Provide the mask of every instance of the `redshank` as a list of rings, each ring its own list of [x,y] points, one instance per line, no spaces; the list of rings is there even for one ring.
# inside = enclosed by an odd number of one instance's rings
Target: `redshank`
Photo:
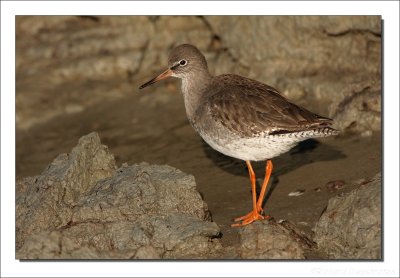
[[[263,214],[262,204],[273,167],[271,159],[289,150],[299,142],[310,138],[325,137],[338,134],[338,131],[330,127],[332,123],[331,119],[317,115],[291,102],[281,95],[276,89],[263,83],[234,74],[226,74],[214,76],[209,73],[205,57],[195,46],[188,44],[183,44],[174,48],[169,55],[168,64],[168,69],[139,88],[143,88],[170,76],[182,79],[182,90],[187,117],[190,123],[197,133],[214,149],[228,156],[246,161],[251,183],[253,207],[252,211],[241,217],[234,219],[236,223],[231,226],[243,226],[258,220],[270,218]],[[266,161],[266,172],[258,198],[256,191],[256,177],[250,161]]]

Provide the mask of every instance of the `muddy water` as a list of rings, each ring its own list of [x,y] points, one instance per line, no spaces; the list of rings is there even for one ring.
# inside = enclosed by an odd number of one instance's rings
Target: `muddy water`
[[[237,229],[229,227],[233,218],[249,212],[251,208],[251,193],[245,162],[221,155],[212,149],[195,133],[187,122],[182,99],[174,82],[165,87],[158,85],[147,91],[138,91],[133,84],[131,92],[126,92],[125,98],[95,106],[80,113],[63,115],[45,124],[23,131],[17,130],[16,168],[18,177],[37,175],[60,153],[70,151],[77,143],[78,138],[94,130],[99,133],[103,143],[109,146],[119,165],[125,162],[131,164],[146,161],[153,164],[167,164],[180,169],[195,176],[198,188],[209,207],[214,221],[218,223],[223,233],[222,240],[224,245],[233,245],[238,243]],[[287,153],[273,160],[274,168],[264,211],[278,220],[287,219],[306,231],[310,231],[326,206],[329,198],[352,189],[352,181],[370,178],[381,170],[381,138],[379,133],[367,138],[341,136],[317,141],[308,140]],[[326,187],[327,182],[343,179],[345,183],[343,188],[330,192]],[[264,174],[264,163],[254,163],[255,169],[261,184]],[[301,196],[289,197],[289,193],[298,190],[304,192]]]

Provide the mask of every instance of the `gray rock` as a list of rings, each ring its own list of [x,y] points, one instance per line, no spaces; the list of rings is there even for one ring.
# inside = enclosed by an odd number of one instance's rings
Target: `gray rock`
[[[316,225],[314,241],[318,243],[318,248],[326,253],[329,258],[340,259],[381,259],[381,174],[379,173],[368,183],[362,183],[355,189],[346,195],[334,197],[330,200],[327,208]]]
[[[314,243],[303,233],[292,224],[288,222],[277,223],[272,219],[267,221],[258,221],[242,228],[240,232],[240,243],[239,254],[242,259],[305,259],[304,251],[314,247]]]
[[[17,184],[16,209],[16,226],[17,248],[21,247],[26,237],[32,233],[49,230],[65,226],[71,219],[73,212],[73,208],[78,200],[93,187],[98,180],[112,176],[115,172],[116,167],[113,155],[109,153],[108,148],[100,144],[100,140],[97,133],[92,133],[81,138],[77,146],[68,154],[60,154],[47,168],[40,176],[20,180]]]
[[[367,136],[372,134],[372,132],[381,130],[381,83],[379,79],[369,79],[356,83],[352,83],[347,86],[334,98],[332,100],[330,107],[331,112],[329,113],[333,116],[336,123],[336,127],[343,132],[348,132],[360,134],[363,136]]]
[[[380,257],[381,244],[380,191],[380,173],[371,181],[360,180],[356,189],[349,193],[331,199],[327,208],[316,226],[314,238],[287,221],[276,223],[273,219],[253,223],[239,229],[240,245],[222,247],[219,238],[220,230],[216,223],[211,222],[207,206],[196,189],[194,178],[170,166],[151,165],[144,163],[116,168],[114,158],[102,144],[95,132],[81,138],[70,154],[59,155],[41,175],[17,180],[16,219],[16,247],[18,259],[192,259],[303,259],[313,257],[376,259]]]
[[[156,249],[150,245],[145,245],[147,246],[142,246],[137,250],[135,256],[134,254],[134,259],[158,259],[160,258],[158,253]]]
[[[212,35],[199,17],[171,17],[120,16],[79,17],[74,16],[18,16],[16,20],[17,46],[16,45],[17,91],[16,105],[18,110],[16,118],[18,128],[25,129],[50,120],[65,113],[76,113],[84,110],[91,106],[103,101],[119,99],[139,86],[131,84],[133,80],[146,79],[164,68],[171,45],[186,42],[191,42],[205,49],[212,39]],[[38,108],[42,113],[37,113]]]
[[[274,16],[262,17],[234,16],[228,17],[210,16],[206,18],[212,28],[213,32],[219,35],[223,45],[231,58],[234,62],[224,62],[220,58],[218,62],[223,70],[217,72],[235,72],[264,82],[277,88],[289,99],[317,113],[334,118],[336,127],[344,134],[350,132],[368,136],[381,129],[381,113],[380,109],[381,95],[380,84],[370,80],[379,80],[381,73],[381,34],[381,18],[377,16],[368,17],[362,16]],[[354,91],[354,82],[363,88],[359,91]],[[359,94],[364,88],[368,89]]]
[[[92,246],[83,246],[73,238],[65,236],[63,231],[47,231],[34,234],[28,238],[23,246],[17,251],[16,256],[19,259],[94,259],[118,259],[131,258],[136,256],[135,252],[131,250],[126,251],[106,250],[99,250]],[[143,254],[143,250],[139,255]]]
[[[277,87],[282,91],[287,90],[290,95],[291,88],[281,87],[287,84],[301,82],[308,100],[329,101],[333,95],[342,89],[345,84],[373,76],[379,78],[380,74],[380,32],[381,17],[377,16],[366,17],[360,16],[255,16],[244,16],[210,16],[206,18],[215,33],[221,37],[222,43],[236,63],[232,67],[238,66],[247,68],[247,76],[260,80]],[[295,100],[299,92],[296,88],[293,93]]]
[[[116,170],[114,159],[105,146],[101,145],[97,133],[92,133],[81,138],[71,154],[61,155],[38,177],[20,180],[17,184],[17,188],[21,188],[17,197],[17,259],[48,258],[135,258],[139,259],[176,258],[203,258],[216,257],[222,246],[216,238],[220,233],[218,226],[209,220],[210,216],[207,207],[196,190],[196,185],[193,177],[171,167],[143,164],[129,166],[125,165]]]

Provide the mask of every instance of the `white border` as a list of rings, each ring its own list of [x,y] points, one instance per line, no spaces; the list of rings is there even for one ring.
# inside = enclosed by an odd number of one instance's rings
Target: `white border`
[[[65,277],[90,276],[94,277],[163,276],[177,277],[190,276],[226,276],[235,277],[255,276],[289,276],[306,277],[331,276],[336,277],[349,276],[399,276],[399,156],[399,39],[399,3],[379,1],[373,2],[326,2],[322,1],[302,2],[298,1],[288,2],[168,2],[164,1],[158,2],[92,2],[88,1],[64,2],[45,1],[7,2],[2,1],[1,6],[1,183],[1,277]],[[385,68],[384,72],[385,82],[385,96],[384,100],[385,118],[385,189],[384,193],[385,203],[385,211],[384,262],[303,262],[299,263],[279,262],[250,262],[246,263],[226,262],[50,262],[22,263],[14,259],[15,228],[15,191],[15,108],[15,36],[14,15],[53,15],[85,14],[94,15],[149,14],[161,15],[166,14],[199,15],[222,14],[267,14],[276,15],[317,14],[349,15],[353,14],[364,15],[382,15],[385,22]]]

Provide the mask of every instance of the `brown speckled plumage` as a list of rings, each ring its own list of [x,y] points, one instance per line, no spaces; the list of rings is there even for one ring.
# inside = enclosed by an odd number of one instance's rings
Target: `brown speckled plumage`
[[[243,137],[260,136],[262,133],[264,136],[276,134],[290,133],[323,128],[330,126],[332,124],[332,120],[318,115],[307,110],[290,102],[285,98],[274,88],[260,82],[236,75],[228,74],[214,77],[210,85],[214,90],[206,92],[200,102],[200,106],[205,106],[209,109],[214,120],[221,122],[223,126]],[[198,119],[206,115],[200,108]]]

